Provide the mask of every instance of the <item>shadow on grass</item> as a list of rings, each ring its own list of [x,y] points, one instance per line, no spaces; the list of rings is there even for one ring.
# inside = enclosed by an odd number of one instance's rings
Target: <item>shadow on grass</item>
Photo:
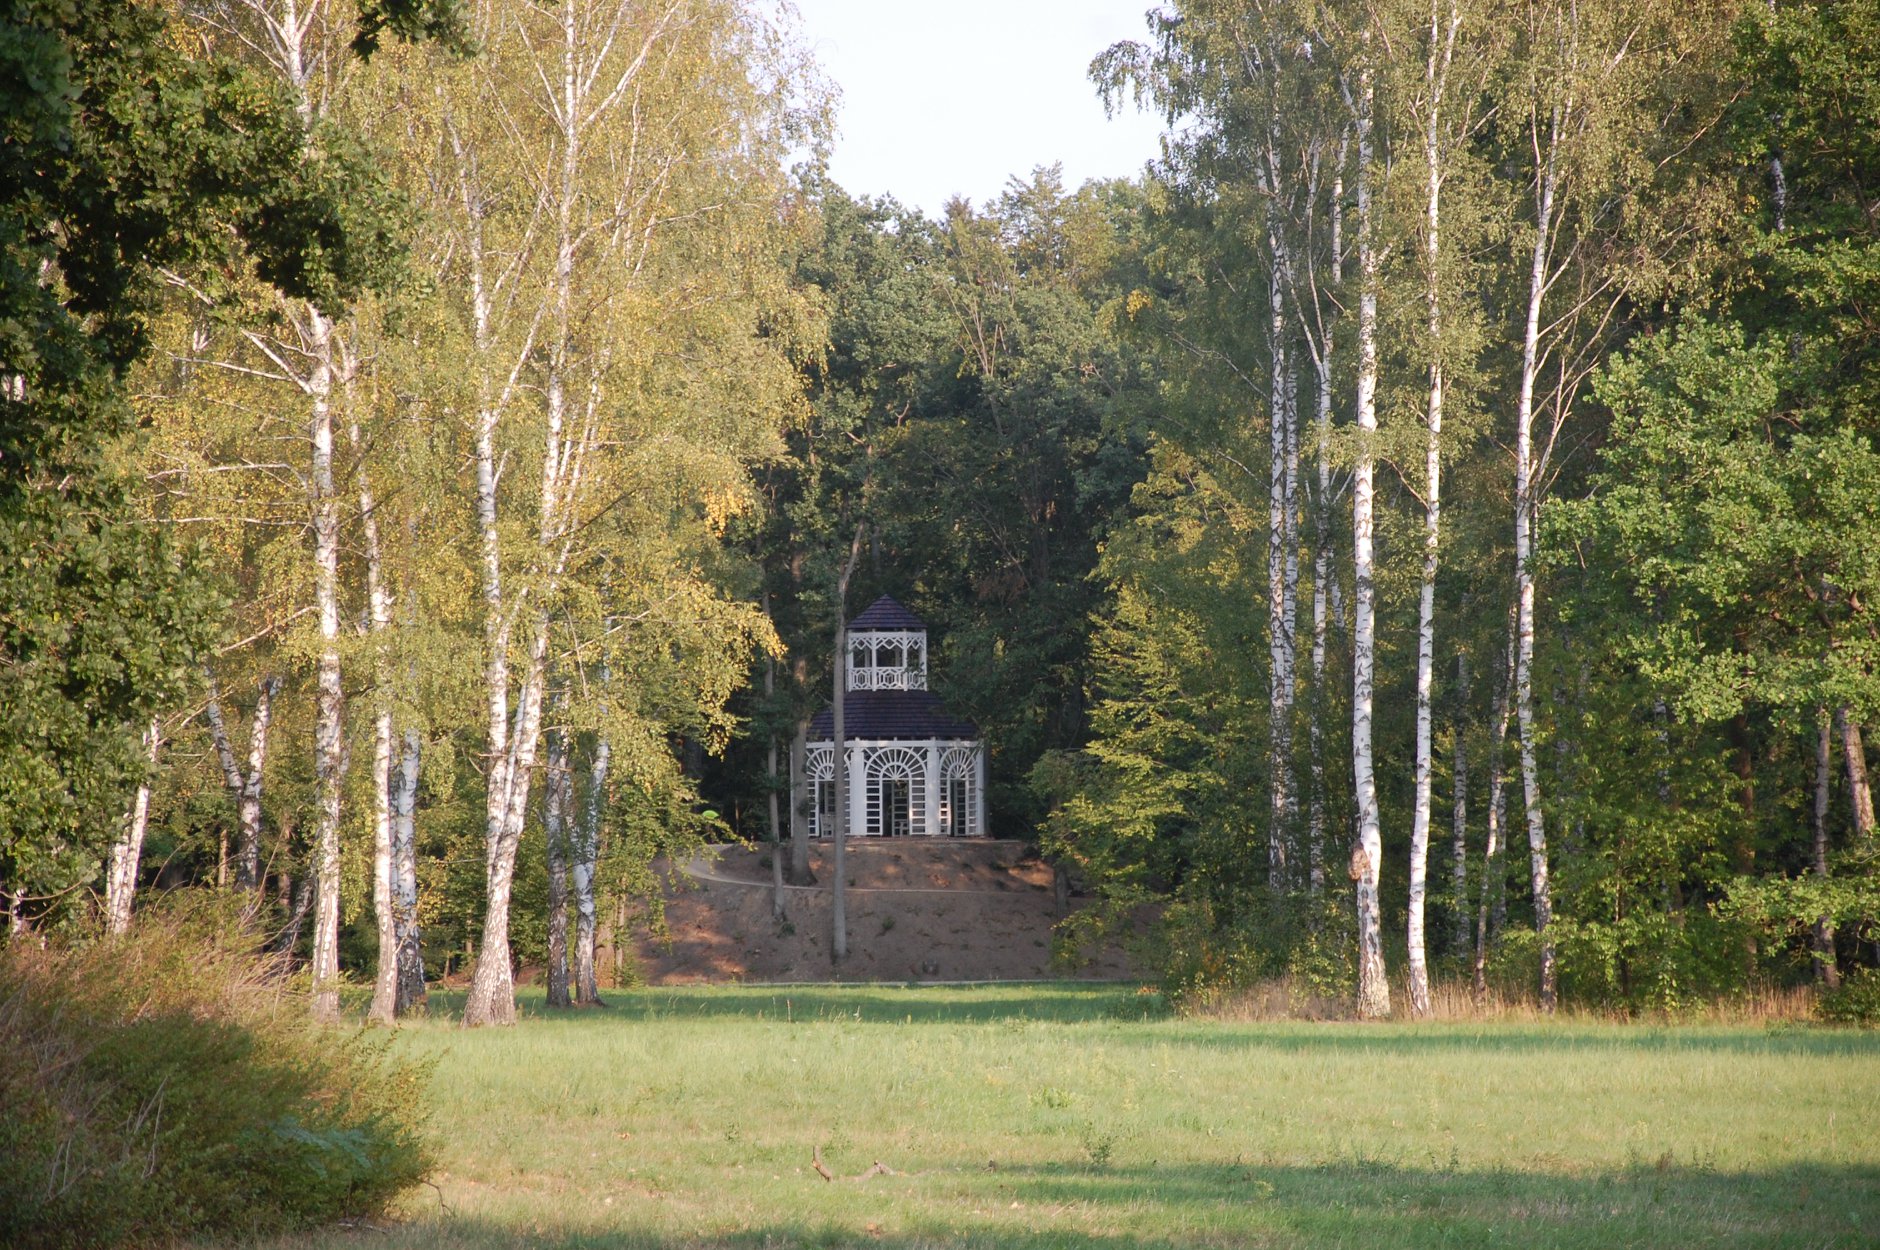
[[[1072,982],[935,986],[739,986],[696,988],[649,988],[606,992],[602,1008],[548,1009],[540,992],[524,988],[518,1002],[524,1020],[613,1022],[698,1019],[735,1019],[753,1021],[971,1024],[1023,1020],[1060,1023],[1089,1023],[1115,1019],[1126,1013],[1135,997],[1134,986],[1083,987]],[[464,993],[436,989],[431,995],[431,1016],[455,1020],[461,1013]]]
[[[1132,986],[1053,983],[957,986],[743,986],[643,988],[608,992],[603,1008],[548,1009],[538,988],[524,987],[518,996],[523,1021],[609,1024],[718,1019],[776,1023],[977,1024],[1017,1022],[1139,1024],[1151,1030],[1158,1043],[1221,1050],[1263,1049],[1287,1052],[1366,1051],[1519,1054],[1584,1050],[1880,1057],[1880,1031],[1783,1024],[1763,1026],[1632,1024],[1575,1021],[1452,1021],[1423,1024],[1279,1021],[1233,1022],[1175,1018],[1144,1009],[1145,1000]],[[432,1017],[454,1021],[462,1008],[462,991],[433,990]]]
[[[598,1228],[600,1193],[566,1210],[571,1227],[512,1226],[446,1215],[372,1234],[371,1245],[456,1248],[710,1250],[867,1245],[895,1250],[1064,1250],[1169,1250],[1197,1246],[1522,1246],[1524,1250],[1601,1250],[1609,1246],[1868,1248],[1880,1240],[1880,1167],[1800,1167],[1732,1174],[1665,1160],[1607,1172],[1577,1175],[1404,1166],[1356,1156],[1313,1168],[1254,1164],[1043,1167],[946,1178],[938,1188],[962,1209],[949,1221],[907,1206],[920,1177],[880,1181],[878,1214],[831,1218],[821,1198],[836,1191],[814,1187],[765,1222],[731,1232],[673,1234],[631,1228],[637,1214],[629,1198],[607,1212],[628,1227]],[[319,1245],[354,1244],[329,1234]],[[854,1191],[842,1198],[853,1212]]]

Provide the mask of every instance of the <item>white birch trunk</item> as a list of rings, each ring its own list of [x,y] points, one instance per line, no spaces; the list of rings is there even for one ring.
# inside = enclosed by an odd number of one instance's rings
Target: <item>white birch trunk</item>
[[[250,742],[245,773],[236,762],[219,699],[219,693],[213,673],[205,668],[209,697],[205,713],[227,786],[237,807],[238,835],[235,876],[237,888],[257,892],[261,889],[260,848],[262,837],[264,780],[264,768],[270,741],[272,703],[282,685],[279,677],[271,676],[261,680],[250,728]],[[258,905],[258,899],[248,905],[251,909]]]
[[[150,791],[148,777],[137,788],[122,833],[113,846],[107,879],[105,916],[107,932],[115,936],[128,932],[136,893],[142,846],[147,828]],[[144,736],[148,765],[153,770],[157,761],[161,740],[159,723],[154,716]]]
[[[1555,954],[1550,932],[1551,902],[1548,858],[1535,739],[1537,728],[1533,689],[1536,601],[1532,543],[1537,506],[1535,497],[1534,394],[1539,369],[1542,307],[1547,285],[1549,245],[1552,235],[1556,182],[1554,160],[1558,137],[1550,137],[1536,182],[1536,234],[1531,257],[1529,289],[1517,410],[1514,538],[1517,603],[1516,658],[1514,692],[1524,801],[1526,809],[1535,924],[1540,943],[1539,993],[1542,1010],[1552,1011],[1557,997]]]
[[[1505,839],[1505,746],[1510,714],[1510,696],[1517,624],[1515,612],[1511,611],[1502,665],[1497,675],[1491,726],[1489,754],[1489,790],[1483,879],[1479,901],[1473,971],[1473,986],[1478,1002],[1486,998],[1486,957],[1492,938],[1500,932],[1505,880],[1502,858]]]
[[[1390,995],[1383,954],[1380,898],[1381,832],[1372,753],[1375,648],[1375,595],[1373,557],[1374,505],[1374,471],[1378,361],[1377,335],[1379,266],[1372,187],[1374,84],[1368,63],[1359,70],[1355,120],[1358,143],[1356,202],[1358,217],[1359,309],[1357,344],[1356,421],[1360,434],[1353,479],[1354,576],[1352,745],[1357,836],[1351,859],[1351,874],[1355,882],[1359,945],[1358,1015],[1366,1020],[1390,1015]]]
[[[1466,651],[1458,652],[1452,751],[1452,782],[1453,788],[1452,821],[1451,952],[1459,959],[1469,951],[1467,838],[1469,773],[1468,766],[1467,734],[1469,711],[1469,672]]]
[[[1441,299],[1440,211],[1444,156],[1441,143],[1441,111],[1448,67],[1437,6],[1432,2],[1425,84],[1424,154],[1426,169],[1424,240],[1426,319],[1429,352],[1424,489],[1425,520],[1420,590],[1416,688],[1414,785],[1407,910],[1408,977],[1412,1016],[1425,1019],[1431,1010],[1425,929],[1428,857],[1432,821],[1433,757],[1433,687],[1435,652],[1435,596],[1440,550],[1441,436],[1444,408],[1443,313]],[[1455,22],[1453,7],[1449,38],[1454,38]]]
[[[322,311],[310,304],[306,309],[306,337],[313,365],[307,385],[311,400],[310,431],[313,454],[310,481],[315,553],[315,594],[320,634],[320,650],[317,663],[315,749],[316,818],[314,878],[314,943],[312,953],[312,1010],[317,1018],[338,1018],[338,940],[340,913],[340,835],[343,774],[345,766],[343,731],[343,693],[338,642],[340,615],[338,596],[339,511],[333,476],[333,419],[330,400],[334,374],[334,326]]]
[[[1828,830],[1832,769],[1831,722],[1824,708],[1819,714],[1820,718],[1817,740],[1813,827],[1812,867],[1816,876],[1825,881],[1828,877]],[[1840,982],[1834,939],[1834,925],[1827,916],[1817,918],[1814,928],[1814,955],[1817,977],[1829,988],[1837,988]]]
[[[1331,446],[1333,421],[1335,335],[1326,329],[1318,337],[1314,361],[1317,383],[1316,406],[1316,486],[1315,505],[1317,537],[1314,566],[1312,662],[1314,703],[1309,731],[1310,766],[1312,779],[1309,864],[1310,888],[1315,898],[1323,893],[1325,882],[1325,855],[1327,828],[1324,739],[1324,719],[1329,709],[1327,699],[1327,641],[1332,584],[1332,485]],[[1344,168],[1348,154],[1348,140],[1341,137],[1332,179],[1329,210],[1330,236],[1330,270],[1334,292],[1342,284]]]
[[[418,912],[416,861],[415,814],[422,755],[422,739],[418,729],[405,729],[400,756],[394,778],[392,805],[392,832],[394,879],[394,911],[397,924],[398,1014],[403,1015],[424,1009],[428,996],[422,953],[422,935]]]
[[[576,915],[576,934],[574,968],[574,997],[577,1004],[600,1005],[596,967],[597,928],[595,882],[600,852],[611,753],[609,739],[603,734],[597,740],[590,771],[587,801],[581,820],[577,825],[572,867],[572,882]]]
[[[1286,592],[1286,564],[1290,524],[1287,493],[1287,362],[1284,287],[1285,250],[1275,209],[1269,219],[1267,238],[1270,265],[1268,322],[1270,357],[1269,416],[1270,450],[1268,560],[1269,698],[1269,783],[1268,888],[1277,896],[1288,885],[1290,840],[1297,806],[1292,784],[1293,637]]]
[[[399,938],[395,897],[392,773],[395,750],[390,661],[388,650],[393,601],[386,581],[378,513],[368,466],[362,461],[355,466],[366,570],[368,621],[374,648],[375,690],[373,772],[373,899],[378,941],[373,995],[367,1013],[367,1021],[391,1027],[399,1014]],[[355,409],[349,412],[349,440],[356,454],[364,455],[365,442]],[[349,409],[353,395],[347,386]]]
[[[575,820],[571,754],[568,733],[564,729],[551,732],[546,758],[543,813],[548,882],[547,979],[546,1004],[551,1007],[572,1006],[568,941],[569,898],[568,827]]]

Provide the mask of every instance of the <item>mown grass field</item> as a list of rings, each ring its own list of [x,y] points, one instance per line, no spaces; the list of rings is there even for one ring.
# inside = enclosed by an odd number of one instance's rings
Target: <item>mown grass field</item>
[[[1126,1249],[1199,1246],[1868,1247],[1880,1245],[1880,1034],[1785,1026],[1737,1028],[1583,1024],[1362,1025],[1133,1019],[1128,989],[1064,985],[984,988],[718,988],[615,993],[607,1010],[545,1014],[535,999],[519,1028],[465,1032],[438,1018],[404,1030],[399,1045],[437,1061],[431,1099],[440,1170],[392,1228],[341,1230],[285,1243],[293,1247],[721,1247],[853,1246]],[[837,1179],[824,1182],[811,1166],[815,1150]]]

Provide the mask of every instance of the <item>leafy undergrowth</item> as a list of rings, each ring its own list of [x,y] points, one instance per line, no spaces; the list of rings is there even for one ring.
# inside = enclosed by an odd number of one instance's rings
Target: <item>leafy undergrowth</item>
[[[307,1024],[305,999],[284,992],[278,971],[236,930],[218,928],[209,919],[143,916],[134,936],[51,950],[20,941],[0,949],[0,1242],[25,1248],[165,1243],[183,1236],[277,1231],[381,1212],[397,1195],[422,1179],[429,1165],[419,1134],[425,1066],[392,1058],[388,1041]]]
[[[381,1228],[288,1237],[276,1250],[633,1247],[655,1250],[862,1246],[909,1250],[1163,1250],[1200,1246],[1857,1247],[1880,1242],[1880,1034],[1791,1024],[1728,1027],[1520,1020],[1377,1025],[1188,1019],[1157,1010],[1134,987],[1047,986],[759,986],[619,991],[604,1009],[548,1012],[531,996],[518,1028],[467,1032],[452,1027],[450,999],[434,999],[435,1018],[407,1030],[412,1048],[441,1057],[430,1097],[439,1152],[438,1192],[420,1191]]]

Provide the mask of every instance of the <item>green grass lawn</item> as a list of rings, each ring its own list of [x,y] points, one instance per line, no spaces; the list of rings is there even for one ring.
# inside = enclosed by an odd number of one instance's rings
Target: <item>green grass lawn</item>
[[[295,1239],[291,1247],[781,1247],[792,1246],[1173,1248],[1194,1246],[1869,1247],[1880,1245],[1880,1034],[1813,1029],[1494,1024],[1368,1025],[1132,1019],[1127,989],[1055,985],[970,988],[724,988],[616,992],[606,1010],[545,1014],[535,998],[518,1028],[465,1032],[440,1019],[405,1029],[399,1045],[438,1061],[431,1095],[438,1185],[412,1196],[400,1226]],[[838,1179],[825,1183],[811,1167],[815,1148]]]

